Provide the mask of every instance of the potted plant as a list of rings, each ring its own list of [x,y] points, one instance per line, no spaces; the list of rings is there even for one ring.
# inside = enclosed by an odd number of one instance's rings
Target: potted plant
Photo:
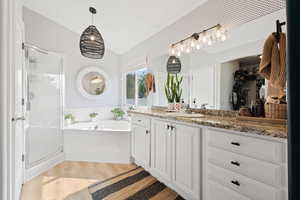
[[[174,110],[174,101],[175,97],[174,92],[174,76],[169,73],[168,72],[167,81],[165,85],[165,93],[168,103],[168,110]]]
[[[181,110],[182,105],[181,104],[180,102],[182,94],[182,90],[181,86],[183,78],[182,75],[180,78],[177,73],[175,76],[168,73],[167,81],[165,87],[165,94],[167,98],[168,102],[168,109],[171,110]]]
[[[94,112],[92,113],[90,113],[89,116],[91,119],[91,121],[95,122],[96,120],[97,115],[98,117],[98,113]]]
[[[66,124],[69,125],[73,123],[74,123],[75,119],[75,117],[71,114],[66,114],[64,117]]]
[[[114,115],[114,119],[116,120],[120,120],[124,118],[122,117],[126,114],[125,113],[121,108],[115,108],[112,110],[111,111]]]
[[[181,85],[183,80],[183,77],[178,77],[178,74],[176,74],[175,77],[174,86],[175,84],[174,88],[175,87],[174,93],[176,94],[174,94],[175,106],[174,104],[175,110],[180,111],[182,108],[182,103],[180,102],[181,100],[182,93],[182,89]]]

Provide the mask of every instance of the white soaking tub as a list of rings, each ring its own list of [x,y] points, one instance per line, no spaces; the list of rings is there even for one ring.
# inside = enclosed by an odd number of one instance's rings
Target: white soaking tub
[[[69,125],[64,128],[64,149],[66,160],[79,161],[97,162],[116,163],[130,163],[130,137],[131,127],[129,121],[121,120],[102,120],[98,122],[82,122]]]

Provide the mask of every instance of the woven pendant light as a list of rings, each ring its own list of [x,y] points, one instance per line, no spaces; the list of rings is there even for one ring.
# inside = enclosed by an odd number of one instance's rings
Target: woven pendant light
[[[82,55],[88,58],[95,59],[102,59],[104,55],[105,51],[105,48],[104,41],[101,34],[100,33],[96,27],[97,26],[91,25],[85,29],[82,34],[80,38],[80,50]],[[90,7],[89,10],[92,14],[92,17],[95,13],[96,15],[96,9],[92,7]]]
[[[180,59],[174,56],[170,56],[167,62],[167,72],[172,74],[176,74],[180,72],[181,70],[181,63]]]

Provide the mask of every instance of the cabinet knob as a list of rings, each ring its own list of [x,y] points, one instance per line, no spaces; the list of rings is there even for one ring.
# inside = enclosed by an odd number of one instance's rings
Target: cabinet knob
[[[231,164],[236,166],[240,166],[240,163],[236,161],[231,161]]]
[[[148,132],[150,131],[146,130],[146,134],[150,133]]]
[[[170,128],[170,125],[167,125],[167,130],[171,129]]]
[[[172,132],[175,128],[174,126],[171,126],[171,127]]]
[[[240,146],[240,143],[236,142],[231,142],[232,145],[236,146]]]
[[[231,183],[237,186],[240,186],[240,183],[237,181],[232,180]]]

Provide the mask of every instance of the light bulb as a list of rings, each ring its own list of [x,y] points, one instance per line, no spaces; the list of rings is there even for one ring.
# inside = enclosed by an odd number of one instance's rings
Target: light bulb
[[[181,52],[179,51],[178,50],[177,56],[180,57],[181,56]]]
[[[95,36],[93,35],[91,35],[90,38],[90,40],[94,41],[95,40]]]
[[[216,34],[215,34],[217,38],[220,38],[222,34],[221,35],[221,30],[219,29],[217,29]]]
[[[195,46],[195,42],[193,41],[191,41],[191,47],[193,48]]]
[[[173,59],[172,63],[175,64],[176,63],[176,59]]]
[[[227,39],[226,35],[224,34],[221,36],[221,40],[224,41]]]
[[[190,48],[187,48],[186,51],[186,53],[190,53]]]
[[[208,42],[207,41],[207,37],[204,35],[203,34],[202,41],[204,43]]]
[[[200,44],[197,44],[196,47],[197,50],[200,50],[201,47]]]
[[[210,47],[212,44],[212,40],[210,38],[207,43]]]
[[[171,50],[171,55],[175,55],[175,49],[173,47]]]
[[[184,47],[185,46],[181,45],[180,49],[183,53],[184,49]]]

